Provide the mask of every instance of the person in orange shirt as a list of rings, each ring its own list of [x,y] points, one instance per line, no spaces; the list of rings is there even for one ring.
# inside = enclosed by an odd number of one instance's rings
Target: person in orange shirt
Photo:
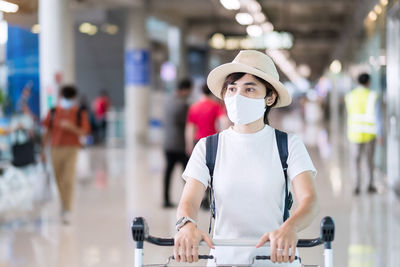
[[[90,122],[86,111],[78,107],[77,100],[78,91],[74,86],[68,85],[62,87],[60,93],[60,100],[58,105],[49,111],[43,123],[45,131],[42,142],[42,160],[45,161],[46,159],[44,151],[47,144],[50,140],[51,152],[51,157],[54,171],[62,206],[62,221],[66,224],[70,223],[71,212],[73,200],[75,175],[76,164],[78,151],[81,146],[80,137],[86,135],[90,132]]]

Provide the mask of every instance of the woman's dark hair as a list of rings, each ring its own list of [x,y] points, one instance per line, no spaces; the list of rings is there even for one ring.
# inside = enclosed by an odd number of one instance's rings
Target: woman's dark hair
[[[67,99],[72,99],[77,97],[78,91],[76,87],[72,85],[64,85],[61,89],[61,96]]]
[[[211,92],[208,86],[206,85],[208,84],[205,84],[202,86],[202,90],[203,94],[209,96],[207,95],[211,95]]]
[[[269,125],[268,116],[269,113],[272,108],[273,107],[277,104],[279,97],[279,95],[276,90],[271,84],[264,80],[254,75],[253,75],[256,79],[262,83],[266,88],[266,94],[265,98],[270,96],[274,93],[276,94],[276,98],[274,102],[271,106],[266,105],[266,109],[264,115],[264,123],[268,125]],[[240,79],[245,75],[248,73],[237,72],[239,73],[233,73],[227,76],[224,81],[220,96],[222,100],[223,99],[228,87],[228,85],[233,83]]]

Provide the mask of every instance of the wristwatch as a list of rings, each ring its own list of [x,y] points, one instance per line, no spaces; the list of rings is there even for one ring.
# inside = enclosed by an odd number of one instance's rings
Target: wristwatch
[[[195,220],[187,216],[183,216],[185,217],[181,217],[176,223],[176,230],[179,231],[186,223],[191,222],[195,224],[196,227],[197,225],[197,224]]]

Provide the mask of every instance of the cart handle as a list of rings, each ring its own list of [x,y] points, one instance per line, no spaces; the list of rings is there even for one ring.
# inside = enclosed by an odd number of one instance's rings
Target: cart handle
[[[164,238],[156,237],[149,235],[149,229],[147,223],[143,217],[137,217],[133,220],[131,228],[133,238],[137,243],[137,248],[143,248],[143,242],[146,241],[152,244],[160,246],[174,246],[174,238]],[[303,248],[308,247],[314,247],[319,245],[324,244],[327,249],[331,249],[331,243],[334,239],[334,223],[331,217],[324,217],[321,222],[321,236],[317,238],[311,239],[298,239],[297,247]],[[242,240],[214,239],[212,241],[215,246],[255,246],[258,242],[258,240]],[[199,244],[204,246],[204,241]]]
[[[213,239],[212,242],[214,246],[228,246],[251,247],[255,247],[259,240],[254,240],[232,239]],[[154,237],[150,235],[144,240],[150,243],[159,246],[174,246],[174,238],[164,238]],[[323,244],[323,240],[320,238],[313,239],[298,239],[297,247],[301,248],[310,247],[314,247]],[[200,246],[208,246],[204,241],[200,242]],[[268,246],[268,242],[263,246]]]

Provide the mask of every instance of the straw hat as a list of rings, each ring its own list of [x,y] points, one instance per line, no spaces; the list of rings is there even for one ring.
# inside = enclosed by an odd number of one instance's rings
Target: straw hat
[[[239,52],[239,53],[232,62],[221,65],[212,70],[209,74],[207,80],[207,84],[213,94],[217,97],[221,99],[220,95],[225,78],[230,74],[240,72],[251,74],[260,78],[270,83],[275,89],[279,95],[279,99],[274,108],[288,106],[291,102],[291,97],[285,87],[279,80],[279,75],[272,59],[267,55],[261,52],[253,50],[244,50]]]

